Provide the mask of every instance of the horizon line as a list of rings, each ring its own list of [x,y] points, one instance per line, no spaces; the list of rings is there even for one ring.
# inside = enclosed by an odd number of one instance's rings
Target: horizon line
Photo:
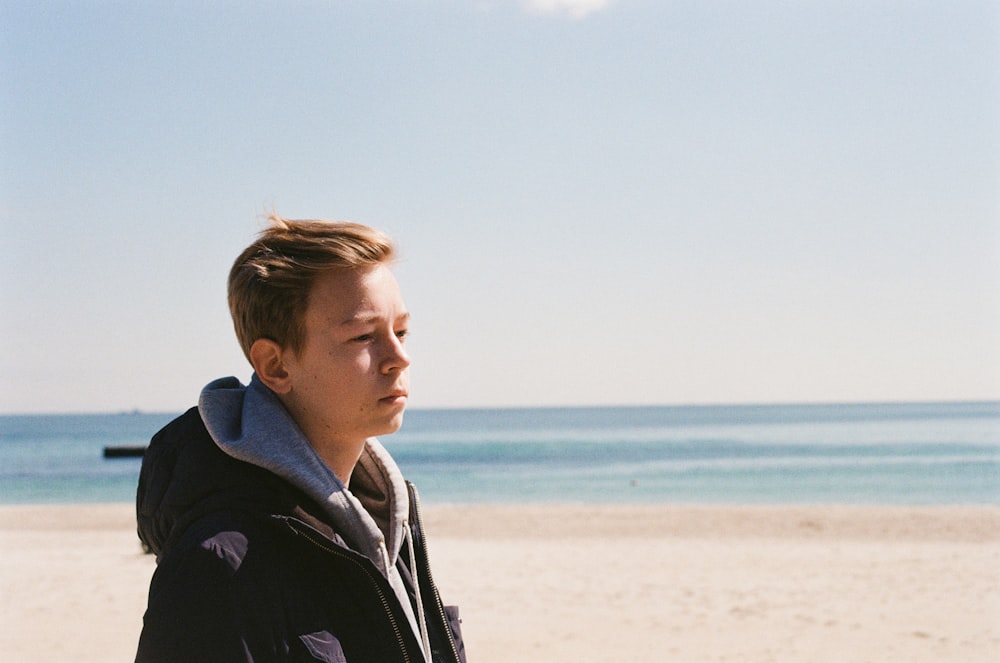
[[[816,407],[864,406],[939,405],[1000,405],[1000,397],[994,398],[917,399],[907,400],[901,399],[806,401],[754,401],[627,404],[590,404],[554,405],[550,404],[530,405],[433,406],[422,406],[407,408],[408,412],[479,411],[522,410],[575,410],[684,408]],[[139,415],[167,415],[178,416],[191,408],[187,407],[179,410],[137,408],[113,410],[45,411],[0,412],[0,417],[63,416],[116,416]]]

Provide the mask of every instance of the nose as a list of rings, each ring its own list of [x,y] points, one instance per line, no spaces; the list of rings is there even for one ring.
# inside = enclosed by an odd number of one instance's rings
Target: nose
[[[381,363],[381,369],[384,374],[388,374],[394,372],[401,372],[410,366],[411,360],[401,339],[393,335],[387,349],[386,355]]]

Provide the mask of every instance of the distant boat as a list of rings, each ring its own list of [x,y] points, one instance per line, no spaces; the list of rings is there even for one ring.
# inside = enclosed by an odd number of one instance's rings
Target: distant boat
[[[104,458],[120,458],[143,457],[147,448],[146,445],[120,445],[116,446],[104,446],[103,453]]]

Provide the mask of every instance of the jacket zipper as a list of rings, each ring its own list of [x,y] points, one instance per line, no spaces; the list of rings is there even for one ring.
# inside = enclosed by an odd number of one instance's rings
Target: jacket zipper
[[[319,533],[315,533],[306,525],[299,527],[291,519],[283,518],[292,530],[320,549],[352,563],[367,576],[377,593],[386,615],[390,622],[400,651],[406,663],[413,663],[409,654],[397,621],[392,611],[391,606],[375,575],[359,560],[350,554],[337,547],[326,542],[326,538]]]
[[[443,604],[439,591],[432,578],[425,536],[420,515],[420,509],[419,496],[414,485],[407,480],[410,497],[414,507],[414,519],[419,539],[419,547],[418,561],[432,590],[432,595],[455,663],[461,663],[457,648]]]

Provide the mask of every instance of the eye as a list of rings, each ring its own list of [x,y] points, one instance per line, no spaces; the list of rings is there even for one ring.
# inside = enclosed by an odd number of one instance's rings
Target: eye
[[[395,332],[396,337],[401,340],[405,340],[409,334],[409,329],[402,329]]]
[[[351,339],[352,342],[367,342],[373,339],[373,334],[364,334],[359,336],[358,336]]]

